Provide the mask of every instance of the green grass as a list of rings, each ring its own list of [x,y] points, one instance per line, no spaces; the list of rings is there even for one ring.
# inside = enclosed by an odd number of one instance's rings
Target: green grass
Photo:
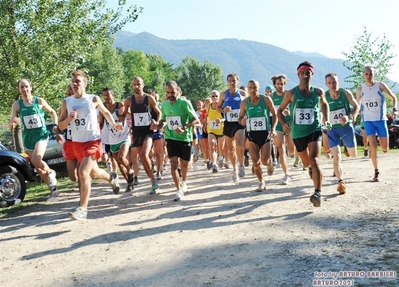
[[[5,208],[0,208],[0,218],[6,217],[7,215],[12,214],[20,210],[27,208],[33,204],[37,204],[40,202],[46,201],[50,194],[49,188],[45,183],[35,182],[27,182],[27,190],[24,201],[21,204]],[[72,187],[77,187],[77,183],[70,181],[68,177],[61,177],[56,179],[58,182],[57,187],[61,190],[66,190],[74,188]]]

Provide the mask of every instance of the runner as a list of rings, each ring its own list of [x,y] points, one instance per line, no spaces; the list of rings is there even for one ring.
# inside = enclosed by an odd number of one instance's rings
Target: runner
[[[150,151],[153,144],[154,130],[157,130],[158,120],[155,120],[151,112],[153,110],[157,119],[161,119],[161,113],[156,101],[153,97],[143,92],[144,82],[141,77],[135,77],[132,82],[132,86],[134,91],[134,95],[126,98],[124,103],[125,109],[121,116],[122,118],[126,117],[128,110],[130,111],[132,120],[132,130],[133,148],[135,148],[145,171],[148,177],[151,181],[151,189],[150,194],[155,194],[159,187],[156,176],[154,176],[150,155]],[[133,183],[133,176],[130,181]]]
[[[334,173],[338,180],[338,184],[337,191],[341,194],[346,193],[346,187],[343,175],[341,151],[341,141],[344,143],[350,156],[355,158],[357,155],[357,148],[353,123],[353,119],[355,119],[359,111],[359,106],[350,91],[339,87],[339,82],[337,74],[333,73],[330,73],[325,76],[326,84],[329,89],[326,93],[326,99],[328,103],[330,111],[330,119],[332,126],[331,130],[326,130],[325,133],[328,138],[328,144],[332,153],[334,164],[333,163]]]
[[[237,74],[232,73],[227,76],[227,80],[230,88],[220,94],[217,111],[220,113],[224,113],[225,119],[223,133],[224,134],[230,160],[233,167],[233,174],[232,176],[233,182],[238,182],[239,177],[245,177],[244,155],[245,126],[239,124],[238,119],[241,102],[245,99],[246,93],[242,90],[238,89],[238,84],[239,78]],[[238,170],[237,167],[237,160],[238,162]]]
[[[246,136],[249,140],[250,154],[253,164],[255,173],[259,181],[259,186],[255,191],[260,192],[266,190],[266,185],[263,179],[263,173],[260,165],[261,163],[266,166],[270,167],[270,157],[271,155],[270,150],[271,146],[270,142],[270,138],[276,136],[275,128],[277,123],[276,115],[276,111],[272,101],[271,97],[265,96],[259,94],[259,82],[255,80],[249,80],[247,87],[249,95],[241,104],[238,122],[242,125],[247,125],[247,129]],[[270,113],[272,114],[272,122],[271,127],[269,121]]]
[[[209,147],[211,160],[212,170],[213,173],[218,173],[220,165],[223,167],[223,155],[224,137],[223,133],[224,121],[223,115],[217,111],[218,102],[220,93],[214,89],[211,93],[211,103],[209,106],[207,114],[207,126]],[[218,161],[217,157],[219,153],[219,157],[220,155],[219,161],[221,160],[222,162],[218,167]]]
[[[102,93],[104,100],[104,105],[111,114],[115,123],[121,123],[124,127],[122,131],[115,130],[113,127],[107,120],[101,112],[98,116],[98,120],[102,129],[102,140],[109,144],[109,150],[111,153],[111,158],[115,160],[123,177],[124,177],[127,183],[126,193],[133,190],[133,173],[130,168],[130,164],[128,158],[129,148],[131,140],[129,133],[129,127],[125,118],[120,115],[124,110],[124,104],[115,100],[114,92],[111,88],[107,87],[103,89]],[[116,169],[111,169],[116,172]],[[105,137],[106,134],[108,138]]]
[[[281,166],[284,173],[284,177],[281,182],[284,186],[290,183],[292,179],[288,172],[288,167],[286,155],[286,149],[288,149],[289,157],[293,158],[295,154],[295,147],[293,142],[291,133],[285,133],[281,124],[278,121],[276,128],[276,137],[272,140],[275,146],[278,151],[277,153],[279,156],[279,162]],[[275,90],[271,96],[273,103],[277,110],[283,100],[286,90],[285,88],[287,79],[286,75],[282,74],[275,75],[271,78]],[[286,107],[283,112],[283,116],[284,115],[287,122],[291,122],[291,116],[289,111],[289,107]]]
[[[388,87],[385,83],[375,81],[374,77],[375,75],[375,69],[370,66],[365,66],[363,74],[365,81],[356,91],[356,98],[361,108],[361,114],[370,149],[371,158],[374,169],[374,176],[372,180],[374,182],[379,182],[379,177],[376,134],[378,138],[382,150],[385,154],[388,150],[388,132],[386,123],[387,117],[386,101],[385,98],[387,94],[390,98],[391,96],[393,107],[392,114],[392,118],[395,119],[397,115],[397,98]]]
[[[161,109],[162,119],[159,124],[159,128],[163,127],[164,123],[166,123],[164,135],[167,143],[167,149],[170,162],[171,173],[177,190],[174,201],[180,201],[184,196],[184,192],[187,192],[186,180],[187,176],[188,164],[191,158],[192,140],[192,129],[194,125],[199,124],[199,120],[190,102],[184,99],[181,99],[178,84],[174,81],[169,81],[166,85],[166,95],[168,99],[162,106]],[[178,166],[179,160],[180,158],[181,172],[181,182],[178,172]]]
[[[18,88],[21,95],[21,98],[15,101],[12,106],[9,127],[12,130],[17,125],[22,125],[22,137],[25,150],[41,179],[47,184],[50,189],[51,193],[48,201],[53,201],[59,195],[59,191],[56,186],[57,184],[56,174],[54,170],[50,169],[48,165],[43,161],[43,157],[46,150],[49,135],[47,130],[43,111],[49,112],[54,124],[54,130],[56,130],[58,125],[58,118],[57,114],[47,102],[42,98],[31,95],[33,89],[30,80],[26,79],[22,79],[18,81]]]
[[[313,181],[315,190],[313,195],[311,195],[310,200],[316,208],[321,205],[321,193],[323,173],[320,167],[319,158],[321,147],[322,132],[320,118],[320,111],[325,118],[325,125],[330,126],[329,115],[329,109],[323,89],[311,85],[311,80],[314,74],[314,67],[310,62],[306,61],[299,64],[297,70],[297,74],[300,82],[299,85],[286,92],[284,98],[277,111],[278,120],[282,124],[284,133],[291,133],[297,152],[301,159],[304,166],[309,168],[309,174]],[[291,122],[287,122],[283,112],[290,103],[290,113],[293,118]]]
[[[111,114],[105,107],[98,96],[94,95],[90,95],[86,93],[87,77],[83,71],[79,70],[75,70],[72,74],[72,84],[74,95],[65,99],[62,103],[60,112],[59,127],[63,131],[70,124],[74,153],[79,163],[78,172],[80,199],[79,206],[75,211],[70,213],[70,218],[78,220],[83,220],[87,219],[87,211],[91,190],[91,178],[96,178],[105,180],[111,183],[114,194],[118,194],[120,189],[117,174],[113,172],[109,174],[104,170],[99,168],[96,161],[101,157],[102,151],[100,136],[100,131],[97,118],[97,109],[102,113],[115,130],[122,130],[123,126],[119,123],[115,123]]]

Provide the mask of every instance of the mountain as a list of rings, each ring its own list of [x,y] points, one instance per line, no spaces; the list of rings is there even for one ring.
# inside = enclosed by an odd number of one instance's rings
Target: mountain
[[[328,57],[319,53],[315,52],[310,52],[312,53],[300,51],[295,51],[293,52],[292,53],[303,56],[304,57],[312,58],[317,57],[328,58]]]
[[[149,33],[145,32],[135,34],[121,30],[117,35],[113,46],[128,50],[141,50],[147,54],[157,54],[163,57],[166,61],[178,66],[183,58],[190,56],[195,58],[202,62],[208,60],[216,65],[220,65],[225,76],[232,72],[237,73],[240,78],[240,85],[246,85],[249,79],[255,79],[259,81],[262,92],[266,85],[271,84],[271,76],[282,73],[287,75],[287,88],[290,88],[298,84],[298,79],[296,71],[298,64],[306,60],[312,62],[315,68],[315,74],[311,84],[326,89],[324,76],[331,72],[337,73],[340,79],[341,86],[346,87],[343,79],[351,73],[342,65],[343,59],[332,59],[317,53],[310,54],[301,52],[290,52],[284,49],[271,45],[259,42],[244,40],[232,39],[210,40],[170,40],[159,38]]]

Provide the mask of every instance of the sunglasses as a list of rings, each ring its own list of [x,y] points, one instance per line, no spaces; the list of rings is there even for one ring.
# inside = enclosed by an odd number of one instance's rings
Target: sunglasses
[[[217,98],[219,96],[210,96],[213,98]]]

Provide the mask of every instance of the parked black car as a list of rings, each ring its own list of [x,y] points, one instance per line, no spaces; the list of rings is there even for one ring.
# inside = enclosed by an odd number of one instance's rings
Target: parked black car
[[[357,144],[357,146],[364,146],[362,133],[361,131],[361,127],[360,125],[356,125],[354,128],[355,133],[355,137]]]
[[[32,182],[36,181],[36,177],[33,169],[30,163],[23,156],[16,152],[7,150],[7,148],[0,143],[0,206],[5,207],[20,203],[23,201],[26,193],[26,181]]]

